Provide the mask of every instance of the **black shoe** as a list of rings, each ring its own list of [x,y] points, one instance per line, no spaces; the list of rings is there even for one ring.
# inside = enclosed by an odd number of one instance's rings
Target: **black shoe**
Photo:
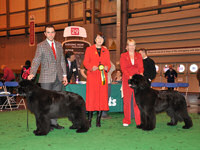
[[[60,129],[64,129],[64,127],[59,125],[60,124],[54,125],[51,124],[51,128]]]

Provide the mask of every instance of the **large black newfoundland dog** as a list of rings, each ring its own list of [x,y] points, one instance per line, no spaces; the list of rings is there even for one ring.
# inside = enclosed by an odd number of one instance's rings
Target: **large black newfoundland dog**
[[[82,97],[77,94],[70,92],[60,92],[47,90],[43,89],[36,85],[31,81],[27,80],[24,80],[19,83],[18,93],[20,94],[24,94],[26,95],[28,108],[35,116],[36,120],[36,124],[37,128],[34,132],[35,135],[46,135],[49,133],[50,129],[50,119],[56,118],[67,117],[71,122],[72,120],[72,125],[69,129],[78,129],[75,131],[79,133],[82,132],[87,132],[89,128],[89,123],[86,117],[85,103]]]
[[[129,86],[134,89],[135,97],[136,102],[140,110],[141,114],[141,125],[136,127],[141,128],[144,130],[152,130],[155,128],[156,124],[156,113],[166,111],[169,117],[170,115],[171,119],[171,120],[167,125],[173,126],[177,124],[178,121],[184,121],[185,125],[183,127],[184,129],[188,129],[192,127],[193,125],[192,121],[187,111],[187,106],[186,101],[183,95],[176,91],[168,90],[162,90],[160,91],[150,88],[150,85],[148,81],[144,76],[136,74],[132,76],[132,79],[129,79]]]

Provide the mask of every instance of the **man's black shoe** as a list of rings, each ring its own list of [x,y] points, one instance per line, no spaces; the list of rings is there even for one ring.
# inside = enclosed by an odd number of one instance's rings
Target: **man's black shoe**
[[[57,124],[58,125],[53,125],[51,124],[52,129],[53,128],[60,129],[64,129],[64,127]]]

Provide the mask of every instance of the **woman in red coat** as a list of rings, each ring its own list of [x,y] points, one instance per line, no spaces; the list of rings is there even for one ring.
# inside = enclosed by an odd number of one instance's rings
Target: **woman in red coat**
[[[101,45],[104,43],[104,39],[102,35],[102,33],[98,33],[95,39],[95,43],[97,44],[91,46],[86,49],[85,56],[83,63],[85,67],[87,70],[87,74],[86,95],[86,109],[88,112],[88,119],[90,123],[90,127],[91,125],[93,111],[97,111],[97,119],[96,126],[99,127],[101,126],[100,120],[101,120],[102,111],[107,111],[109,110],[108,101],[108,90],[107,73],[109,70],[111,66],[110,61],[110,55],[108,49]]]
[[[136,125],[139,126],[141,123],[140,116],[140,112],[138,107],[135,101],[134,92],[134,90],[130,88],[128,84],[128,80],[135,74],[139,74],[143,75],[143,70],[144,72],[143,65],[143,61],[142,57],[140,53],[135,52],[136,44],[134,40],[131,39],[127,41],[127,48],[126,46],[127,52],[126,52],[122,54],[121,53],[120,64],[123,75],[122,73],[122,86],[123,92],[124,98],[123,96],[124,108],[124,113],[123,126],[129,126],[127,125],[131,124],[131,98],[133,94],[133,103],[135,118]]]

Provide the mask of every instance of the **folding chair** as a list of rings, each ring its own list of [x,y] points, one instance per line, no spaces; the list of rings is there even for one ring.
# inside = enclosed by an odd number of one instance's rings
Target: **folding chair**
[[[5,106],[5,109],[10,109],[12,111],[14,109],[18,109],[20,105],[23,105],[26,110],[26,107],[24,99],[22,98],[18,104],[17,104],[15,99],[17,96],[17,94],[12,92],[8,92],[8,88],[12,88],[14,89],[15,87],[15,90],[18,86],[18,82],[11,81],[9,82],[5,82],[3,88],[4,86],[4,92],[5,92],[3,96],[5,96],[7,99],[6,100],[0,108],[2,110]]]
[[[165,83],[159,82],[152,82],[151,85],[151,87],[160,87],[163,91],[165,87]]]

